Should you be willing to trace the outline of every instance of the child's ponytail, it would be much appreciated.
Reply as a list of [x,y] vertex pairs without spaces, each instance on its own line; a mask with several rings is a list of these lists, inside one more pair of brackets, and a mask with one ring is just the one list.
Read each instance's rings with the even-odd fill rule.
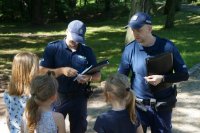
[[128,110],[130,117],[132,123],[134,124],[136,123],[136,119],[135,102],[135,98],[134,93],[130,87],[131,86],[129,80],[127,76],[119,73],[115,73],[117,74],[110,75],[106,81],[105,81],[103,86],[105,95],[106,96],[106,100],[107,102],[109,101],[108,92],[113,94],[114,95],[115,95],[116,100],[126,100],[126,109]]
[[32,96],[27,102],[26,104],[25,115],[27,119],[27,123],[28,131],[30,133],[34,133],[34,131],[36,127],[38,119],[39,114],[38,107],[39,109],[39,105],[37,104],[34,96]]
[[126,93],[128,93],[127,98],[127,103],[126,107],[129,113],[130,117],[132,123],[135,124],[136,122],[136,116],[135,103],[135,99],[133,91],[129,88],[125,90],[129,91]]
[[27,101],[26,105],[25,114],[27,121],[27,125],[29,133],[34,133],[34,131],[36,128],[37,122],[39,121],[41,114],[41,110],[40,112],[39,106],[42,106],[42,103],[48,100],[53,96],[55,96],[57,91],[58,85],[58,83],[54,76],[55,75],[54,73],[49,71],[44,75],[39,75],[33,78],[32,82],[31,83],[31,89],[30,94],[31,92],[31,98]]

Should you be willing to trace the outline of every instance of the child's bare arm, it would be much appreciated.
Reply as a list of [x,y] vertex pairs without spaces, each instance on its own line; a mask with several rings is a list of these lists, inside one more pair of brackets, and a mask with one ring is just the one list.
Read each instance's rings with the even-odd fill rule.
[[137,133],[143,133],[143,130],[141,124],[140,125],[137,129]]
[[60,113],[54,112],[54,119],[57,125],[58,129],[58,133],[66,133],[65,125],[65,121],[63,115]]
[[7,110],[6,111],[6,121],[8,128],[9,130],[10,128],[8,127],[10,127],[9,114]]
[[21,133],[24,133],[24,122],[22,120],[21,127]]
[[21,133],[25,133],[25,129],[26,123],[25,125],[26,121],[25,123],[26,119],[25,121],[26,117],[25,119],[25,114],[23,114],[21,125]]

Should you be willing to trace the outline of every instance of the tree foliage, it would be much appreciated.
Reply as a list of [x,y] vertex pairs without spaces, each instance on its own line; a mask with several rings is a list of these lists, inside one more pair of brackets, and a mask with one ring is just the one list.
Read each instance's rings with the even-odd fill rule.
[[[80,8],[90,9],[89,10],[91,11],[87,13],[91,13],[96,12],[102,9],[102,11],[108,11],[112,10],[112,7],[115,6],[120,3],[127,3],[127,0],[0,0],[0,19],[3,23],[3,21],[9,22],[30,22],[35,25],[41,25],[45,23],[48,23],[52,21],[56,21],[65,20],[70,17],[72,17],[78,14],[82,15],[81,14]],[[90,10],[91,6],[92,5],[93,6],[93,10]]]

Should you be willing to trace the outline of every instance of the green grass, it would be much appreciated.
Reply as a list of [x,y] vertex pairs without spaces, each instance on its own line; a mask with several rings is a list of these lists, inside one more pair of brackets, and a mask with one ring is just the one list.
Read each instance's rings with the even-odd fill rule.
[[178,48],[186,63],[189,68],[198,63],[200,63],[200,40],[199,36],[200,22],[200,16],[191,13],[185,12],[186,13],[180,12],[176,15],[175,27],[172,29],[165,29],[161,26],[160,25],[165,22],[160,20],[164,20],[164,17],[156,17],[154,21],[156,22],[154,33],[162,37],[165,37],[173,41]]
[[[42,57],[43,50],[47,43],[58,39],[62,39],[65,37],[65,33],[66,23],[55,23],[57,24],[48,25],[41,27],[31,27],[30,25],[14,24],[0,24],[0,73],[10,73],[12,59],[15,54],[21,51],[31,51],[35,53],[40,57]],[[103,79],[109,74],[117,71],[117,68],[120,61],[120,57],[124,46],[125,34],[126,30],[123,28],[127,23],[128,19],[128,15],[121,15],[124,17],[115,17],[102,21],[87,23],[87,31],[86,35],[87,45],[93,48],[98,60],[98,61],[108,58],[110,61],[110,65],[102,71]],[[154,29],[154,33],[162,37],[168,38],[173,41],[178,48],[185,61],[189,68],[196,64],[200,62],[200,40],[199,36],[200,22],[200,16],[191,13],[185,12],[186,13],[180,12],[176,15],[175,28],[171,29],[163,29],[163,25],[165,20],[164,16],[156,15],[158,16],[153,16]]]

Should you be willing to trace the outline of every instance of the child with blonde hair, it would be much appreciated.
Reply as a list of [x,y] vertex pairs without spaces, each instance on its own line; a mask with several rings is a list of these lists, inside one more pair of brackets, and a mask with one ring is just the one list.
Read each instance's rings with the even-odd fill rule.
[[130,88],[130,83],[127,76],[117,73],[108,77],[108,79],[104,82],[102,88],[104,89],[105,99],[106,97],[106,102],[110,103],[112,107],[112,109],[107,111],[108,112],[103,113],[99,116],[98,116],[94,126],[94,130],[98,133],[143,133],[142,127],[139,122],[136,115],[135,106],[135,97],[133,92]]
[[15,56],[13,60],[12,67],[12,72],[10,81],[9,85],[8,90],[4,92],[4,97],[3,95],[4,100],[7,110],[7,121],[8,127],[11,133],[16,133],[20,132],[20,129],[22,117],[27,99],[29,98],[30,92],[30,83],[33,77],[38,73],[39,67],[39,61],[38,57],[34,54],[30,52],[22,52],[15,55]]
[[22,124],[23,122],[22,132],[29,133],[35,133],[33,132],[42,133],[65,133],[65,123],[63,115],[61,113],[53,112],[51,108],[52,103],[56,100],[57,96],[58,83],[54,76],[55,75],[54,73],[49,71],[44,75],[39,75],[34,78],[31,83],[31,96],[29,100],[27,102],[25,110],[25,119],[24,117]]

